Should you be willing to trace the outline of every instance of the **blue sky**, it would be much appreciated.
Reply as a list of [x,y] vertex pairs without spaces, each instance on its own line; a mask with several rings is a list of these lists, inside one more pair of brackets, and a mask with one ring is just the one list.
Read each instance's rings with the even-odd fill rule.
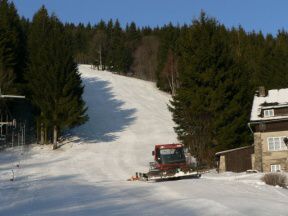
[[288,1],[286,0],[203,0],[13,0],[17,8],[20,15],[31,18],[41,5],[45,5],[49,12],[55,12],[58,17],[64,22],[85,23],[91,22],[92,24],[96,23],[101,19],[106,20],[118,18],[123,26],[128,22],[135,21],[138,26],[149,26],[154,27],[158,25],[161,26],[170,22],[177,24],[190,23],[193,18],[197,18],[202,9],[210,16],[215,18],[222,23],[229,27],[241,25],[246,31],[260,30],[264,33],[271,33],[275,35],[278,29],[284,29],[288,30]]

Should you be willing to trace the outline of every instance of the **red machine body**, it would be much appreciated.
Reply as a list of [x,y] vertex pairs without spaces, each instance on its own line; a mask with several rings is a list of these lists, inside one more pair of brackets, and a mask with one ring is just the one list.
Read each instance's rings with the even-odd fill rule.
[[186,170],[190,168],[187,166],[186,159],[184,151],[184,146],[181,144],[157,144],[159,145],[155,145],[155,150],[151,153],[154,157],[154,164],[153,162],[154,169],[156,169],[160,171],[165,171],[177,169]]
[[151,152],[154,157],[154,161],[150,163],[150,168],[148,173],[143,173],[137,172],[134,178],[133,175],[129,180],[136,180],[151,181],[149,180],[157,181],[161,181],[177,179],[192,178],[200,178],[202,174],[200,174],[187,164],[185,155],[184,150],[184,146],[181,144],[159,144],[155,146],[155,150]]

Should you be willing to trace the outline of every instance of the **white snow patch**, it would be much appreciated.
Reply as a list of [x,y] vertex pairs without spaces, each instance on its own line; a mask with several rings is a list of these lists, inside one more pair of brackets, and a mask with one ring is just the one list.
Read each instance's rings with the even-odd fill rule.
[[[84,125],[71,131],[71,142],[54,151],[48,146],[33,145],[29,147],[9,149],[0,153],[0,215],[27,215],[31,216],[48,215],[66,216],[111,215],[227,215],[287,215],[288,197],[288,191],[283,189],[264,185],[260,180],[262,174],[238,174],[230,173],[218,174],[214,172],[204,174],[202,178],[157,183],[135,182],[125,181],[137,171],[144,172],[148,170],[148,163],[152,158],[151,152],[155,144],[177,142],[176,135],[173,130],[174,125],[167,107],[170,99],[169,95],[159,91],[153,83],[117,75],[104,71],[91,70],[89,65],[79,66],[85,88],[84,98],[87,103],[90,120]],[[15,181],[9,181],[12,168],[15,173]]]

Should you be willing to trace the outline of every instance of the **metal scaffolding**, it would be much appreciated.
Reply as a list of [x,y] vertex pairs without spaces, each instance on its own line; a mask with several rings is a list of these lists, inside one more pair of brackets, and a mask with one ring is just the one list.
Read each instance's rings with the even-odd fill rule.
[[0,148],[11,147],[15,146],[16,145],[20,146],[21,145],[25,145],[26,135],[26,123],[24,122],[17,122],[17,120],[13,118],[9,109],[5,101],[5,99],[25,99],[25,96],[17,95],[8,95],[2,94],[1,89],[0,90],[0,99],[2,103],[2,105],[0,108]]

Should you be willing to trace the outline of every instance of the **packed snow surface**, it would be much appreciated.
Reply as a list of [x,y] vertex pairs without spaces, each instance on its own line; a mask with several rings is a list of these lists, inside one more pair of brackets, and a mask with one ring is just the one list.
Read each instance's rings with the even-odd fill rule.
[[[35,145],[10,149],[0,153],[0,215],[46,215],[84,216],[91,215],[195,215],[288,215],[288,190],[277,187],[264,185],[260,180],[262,174],[238,174],[230,173],[218,174],[213,171],[204,175],[199,179],[190,179],[157,183],[137,182],[125,181],[137,171],[143,172],[148,170],[148,162],[152,160],[151,152],[155,144],[177,142],[176,136],[173,130],[174,125],[167,107],[170,97],[157,89],[153,83],[114,74],[109,72],[92,70],[88,65],[79,66],[85,88],[84,98],[88,106],[89,121],[84,125],[71,131],[70,141],[57,150],[53,151],[50,146],[43,146]],[[15,181],[10,181],[12,174],[12,168],[15,173]]]

